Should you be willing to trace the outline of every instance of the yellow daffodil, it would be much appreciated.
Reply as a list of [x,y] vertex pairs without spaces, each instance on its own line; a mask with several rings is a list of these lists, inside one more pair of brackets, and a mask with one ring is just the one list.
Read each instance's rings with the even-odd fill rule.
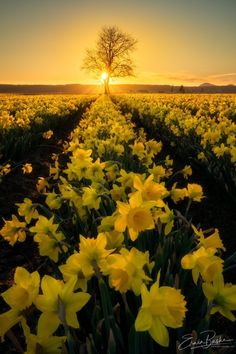
[[207,160],[207,159],[204,152],[200,152],[201,153],[198,153],[197,157],[200,161],[204,161],[203,162]]
[[148,202],[144,203],[142,200],[140,193],[130,196],[129,204],[117,201],[117,217],[114,226],[116,231],[120,232],[124,232],[128,228],[129,235],[132,241],[134,241],[137,239],[138,235],[141,231],[153,229],[155,226],[153,218],[150,209],[155,203]]
[[124,294],[127,290],[131,290],[136,294],[134,295],[139,295],[141,290],[141,286],[144,282],[148,282],[152,279],[145,274],[144,267],[147,266],[151,270],[154,264],[149,262],[149,253],[146,251],[145,253],[133,248],[129,251],[123,247],[118,254],[114,254],[110,255],[107,259],[107,268],[105,274],[109,274],[109,282],[110,286],[116,288],[114,289]]
[[92,238],[80,236],[80,242],[79,246],[80,250],[78,256],[78,260],[80,263],[86,278],[92,277],[90,275],[95,273],[97,267],[102,271],[105,266],[106,268],[106,259],[109,254],[113,252],[113,249],[106,249],[107,241],[106,237],[104,233],[100,233],[96,238]]
[[53,131],[51,130],[49,130],[43,133],[43,138],[49,140],[53,135]]
[[24,332],[26,340],[27,348],[25,354],[35,354],[39,352],[41,353],[50,354],[61,354],[63,349],[62,348],[66,340],[66,336],[53,336],[45,335],[45,332],[43,335],[39,334],[36,335],[31,333],[27,333],[27,334]]
[[218,158],[229,152],[230,148],[229,150],[229,147],[225,146],[224,143],[221,143],[220,146],[214,146],[212,149],[212,150],[214,153]]
[[87,291],[87,281],[93,276],[94,270],[91,270],[90,275],[87,271],[86,276],[85,275],[83,271],[83,267],[81,264],[81,258],[78,253],[72,254],[74,255],[69,256],[67,260],[66,259],[66,264],[64,264],[58,267],[63,275],[64,280],[67,282],[71,277],[76,276],[77,278],[77,282],[75,286],[76,289],[79,288],[83,291]]
[[143,156],[144,158],[145,151],[145,147],[143,143],[141,142],[135,141],[133,145],[130,145],[130,146],[132,150],[132,154],[142,158]]
[[160,207],[164,207],[164,202],[161,200],[166,197],[169,193],[165,187],[164,185],[154,182],[153,181],[154,176],[150,175],[143,183],[138,175],[134,175],[134,188],[141,193],[141,194],[143,201],[157,201],[156,206]]
[[236,286],[229,283],[224,284],[224,279],[222,274],[220,272],[214,279],[212,283],[203,283],[202,288],[205,295],[211,307],[210,313],[213,314],[218,312],[225,317],[234,322],[236,319],[235,315],[231,312],[236,310]]
[[53,176],[54,181],[55,180],[58,179],[60,170],[58,161],[55,161],[54,166],[50,165],[49,170],[49,176]]
[[33,170],[32,165],[29,163],[25,163],[22,168],[23,173],[26,174],[30,174]]
[[158,281],[151,286],[150,291],[148,291],[147,287],[143,284],[141,289],[142,305],[135,321],[135,327],[136,331],[148,331],[151,336],[156,342],[165,347],[168,347],[169,343],[169,334],[166,327],[174,328],[178,328],[182,327],[185,316],[186,308],[186,302],[183,295],[177,289],[166,286],[159,287],[159,278]]
[[80,161],[84,161],[91,162],[92,160],[91,156],[92,152],[92,150],[90,149],[86,150],[77,148],[77,149],[74,150],[74,152],[73,156]]
[[202,187],[198,184],[189,184],[188,183],[187,188],[188,197],[194,201],[200,202],[204,196],[203,195]]
[[83,193],[84,191],[82,198],[82,204],[83,206],[87,206],[88,208],[98,210],[100,205],[101,199],[101,198],[97,193],[96,189],[92,187],[83,187]]
[[43,294],[37,296],[35,303],[36,307],[42,312],[38,322],[38,332],[44,337],[50,336],[51,334],[55,332],[61,322],[65,326],[70,326],[74,328],[79,328],[79,323],[77,317],[77,312],[89,301],[90,295],[87,293],[82,292],[74,293],[74,289],[77,281],[77,277],[72,277],[66,284],[62,281],[54,279],[53,277],[46,275],[42,278],[41,286]]
[[183,269],[192,269],[192,275],[195,285],[197,283],[200,273],[204,281],[211,282],[218,275],[216,274],[222,273],[223,269],[223,260],[219,257],[214,255],[217,249],[200,247],[199,249],[195,251],[191,254],[187,254],[182,258],[181,263]]
[[168,205],[166,203],[164,206],[165,211],[161,210],[157,210],[157,212],[153,215],[155,215],[154,217],[156,222],[160,221],[161,224],[165,224],[164,233],[166,237],[171,231],[174,226],[174,214],[173,210],[169,209]]
[[121,247],[123,243],[124,239],[124,234],[115,230],[110,230],[112,231],[105,232],[105,235],[107,240],[107,244],[106,248],[109,249],[113,249]]
[[133,187],[133,182],[135,174],[132,172],[127,173],[125,170],[121,169],[120,172],[120,177],[118,177],[116,181],[120,183],[122,186],[122,187],[126,188],[129,187],[129,188]]
[[32,219],[37,219],[39,215],[36,209],[36,207],[29,198],[24,198],[24,202],[23,203],[19,203],[15,204],[19,207],[18,209],[18,213],[20,216],[24,216],[26,221],[28,224],[30,223]]
[[41,233],[37,233],[34,237],[34,242],[38,243],[40,256],[47,256],[55,262],[58,262],[59,254],[65,252],[67,252],[68,248],[62,243],[65,239],[65,237],[62,232],[56,232],[54,233],[45,234]]
[[39,193],[47,191],[46,190],[46,188],[49,188],[49,185],[47,181],[44,177],[39,177],[37,183],[36,188]]
[[223,245],[222,241],[220,238],[218,229],[215,229],[213,233],[210,236],[206,237],[205,237],[203,232],[202,229],[198,230],[197,229],[194,225],[191,225],[193,230],[194,230],[195,235],[198,237],[198,247],[204,246],[202,247],[206,248],[221,249],[225,251],[226,250],[224,246]]
[[192,174],[192,170],[191,166],[187,165],[181,170],[181,171],[185,179],[186,178],[187,179],[189,175],[190,177]]
[[176,184],[175,182],[170,192],[170,196],[172,200],[173,200],[175,204],[176,203],[181,200],[182,200],[186,197],[188,196],[187,189],[185,188],[176,188]]
[[66,239],[62,232],[58,232],[57,230],[59,226],[58,224],[54,224],[53,217],[49,219],[41,215],[40,215],[36,224],[36,225],[30,228],[30,231],[36,234],[33,240],[39,244],[39,252],[41,256],[47,256],[51,258],[54,262],[58,262],[59,253],[66,252],[68,247],[64,245],[63,242]]
[[33,303],[35,299],[38,294],[39,288],[40,277],[38,272],[29,273],[27,270],[21,267],[17,267],[14,276],[14,280],[15,284],[10,288],[3,293],[2,294],[3,299],[4,297],[5,302],[9,304],[13,309],[22,310],[28,307]]
[[121,186],[119,186],[115,184],[113,184],[113,188],[110,190],[110,194],[111,196],[114,201],[118,201],[125,200],[126,198],[125,188]]
[[26,223],[24,222],[20,222],[16,216],[14,215],[13,215],[11,220],[6,221],[6,219],[4,225],[0,231],[0,235],[7,241],[8,241],[11,246],[13,246],[17,241],[22,242],[24,242],[26,237],[25,229],[26,225]]
[[41,234],[55,233],[57,230],[59,225],[58,224],[54,224],[53,219],[54,219],[53,215],[50,219],[47,219],[45,216],[39,215],[38,221],[36,223],[34,227],[33,225],[30,229],[30,231],[34,233]]
[[50,193],[47,193],[46,203],[49,207],[49,208],[53,210],[54,209],[58,209],[60,208],[62,204],[62,200],[60,195],[59,195],[54,192]]
[[146,146],[148,150],[148,153],[152,153],[150,154],[155,155],[159,153],[160,151],[161,153],[162,147],[162,142],[158,142],[154,140],[150,140],[146,142]]
[[165,165],[166,167],[170,167],[173,166],[173,158],[172,160],[168,154],[165,159]]
[[9,330],[23,319],[23,316],[21,315],[21,311],[17,310],[19,309],[14,308],[2,314],[0,314],[0,339],[4,340],[4,337],[5,335]]
[[6,175],[10,173],[11,171],[11,166],[8,162],[7,164],[3,165],[4,166],[0,165],[0,176],[2,175]]
[[153,181],[154,179],[154,181],[159,183],[161,179],[165,177],[166,171],[164,167],[160,165],[156,165],[154,164],[152,168],[148,169],[148,172],[154,176]]
[[94,181],[98,181],[103,180],[104,176],[104,169],[106,165],[104,162],[100,162],[100,161],[99,157],[96,161],[91,164],[88,170],[87,175],[86,177],[91,180]]

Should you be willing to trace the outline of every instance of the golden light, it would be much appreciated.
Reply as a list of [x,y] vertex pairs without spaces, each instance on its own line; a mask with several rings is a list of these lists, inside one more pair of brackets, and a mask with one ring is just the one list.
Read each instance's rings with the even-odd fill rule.
[[108,73],[106,72],[102,72],[101,76],[101,80],[105,81],[107,78],[108,77]]

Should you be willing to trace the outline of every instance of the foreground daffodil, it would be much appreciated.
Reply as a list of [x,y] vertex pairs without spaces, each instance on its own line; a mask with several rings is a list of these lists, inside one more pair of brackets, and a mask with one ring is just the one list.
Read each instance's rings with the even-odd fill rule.
[[5,333],[15,325],[20,322],[24,319],[22,311],[30,307],[38,295],[40,278],[38,272],[29,273],[27,270],[21,267],[17,267],[14,276],[14,280],[15,284],[1,295],[5,301],[11,308],[10,310],[0,315],[0,338],[4,338]]
[[190,254],[185,255],[181,260],[181,264],[183,269],[192,269],[192,275],[195,285],[197,283],[200,273],[204,281],[210,282],[218,275],[216,274],[222,273],[223,269],[223,260],[219,257],[215,255],[217,249],[211,248],[205,249],[204,247],[200,247],[199,249]]
[[142,198],[140,193],[132,195],[129,201],[129,204],[121,202],[117,202],[117,216],[116,220],[114,224],[115,230],[119,232],[124,232],[127,227],[131,240],[134,241],[137,239],[138,235],[141,231],[152,229],[155,227],[154,221],[150,210],[152,206],[154,206],[156,202],[143,202]]
[[27,270],[22,267],[17,267],[14,276],[14,280],[15,284],[10,288],[3,293],[2,292],[2,296],[7,303],[13,308],[18,310],[22,310],[30,306],[33,302],[38,294],[39,288],[40,277],[38,272],[29,273]]
[[99,233],[96,238],[92,238],[80,236],[80,251],[77,256],[77,260],[80,264],[83,270],[83,272],[86,278],[90,278],[92,274],[94,274],[97,269],[103,270],[103,268],[106,268],[106,259],[109,254],[113,252],[113,249],[106,249],[107,243],[107,239],[105,233]]
[[133,247],[130,251],[124,248],[121,249],[118,254],[114,254],[110,255],[107,259],[107,268],[105,274],[109,275],[109,281],[110,287],[114,287],[118,291],[124,293],[128,290],[132,290],[136,295],[140,295],[142,284],[148,282],[152,279],[148,276],[147,276],[144,270],[145,267],[151,270],[155,264],[149,262],[149,251],[142,252],[137,249]]
[[157,183],[153,181],[154,177],[153,175],[150,175],[143,183],[138,175],[135,175],[134,180],[134,188],[141,193],[141,194],[143,201],[156,201],[158,207],[163,207],[164,203],[162,199],[166,197],[169,193],[163,184]]
[[35,354],[39,353],[52,354],[60,354],[63,352],[62,348],[64,343],[66,340],[66,336],[53,336],[49,334],[45,334],[44,330],[42,334],[40,331],[40,328],[38,328],[37,335],[33,334],[30,332],[30,328],[27,324],[25,320],[22,320],[21,324],[23,329],[26,341],[27,349],[28,350],[24,353],[27,354]]
[[70,326],[74,328],[79,328],[79,323],[77,317],[77,313],[88,301],[91,296],[87,293],[82,292],[74,293],[74,289],[77,281],[77,277],[72,277],[66,284],[62,281],[54,279],[53,277],[46,275],[42,278],[41,286],[43,295],[38,295],[35,301],[36,306],[42,313],[39,319],[38,326],[38,330],[42,335],[46,337],[55,332],[61,322],[65,326]]
[[165,347],[168,347],[169,343],[169,334],[166,327],[175,328],[182,327],[185,316],[186,308],[186,302],[180,291],[172,287],[164,286],[159,287],[159,275],[157,282],[152,285],[149,292],[145,285],[143,284],[141,289],[142,305],[135,321],[135,331],[148,331],[151,336],[156,342]]
[[86,272],[86,277],[83,270],[83,266],[81,263],[81,258],[78,253],[75,253],[69,257],[66,262],[67,263],[60,266],[59,267],[60,270],[63,275],[63,277],[66,282],[70,280],[71,277],[76,276],[77,278],[77,282],[75,286],[76,290],[78,288],[82,289],[82,291],[86,291],[87,289],[87,282],[93,275],[95,270],[91,269],[90,275],[89,272]]
[[218,274],[218,276],[214,279],[212,283],[204,283],[202,286],[203,291],[211,307],[210,314],[214,314],[214,313],[218,312],[225,317],[234,322],[236,319],[235,315],[231,312],[236,310],[236,286],[229,283],[224,284],[224,279],[222,274]]

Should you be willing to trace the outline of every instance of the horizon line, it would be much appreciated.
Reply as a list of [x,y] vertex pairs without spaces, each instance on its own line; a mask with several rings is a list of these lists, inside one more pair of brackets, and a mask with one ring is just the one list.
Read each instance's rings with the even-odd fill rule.
[[[155,83],[112,83],[109,85],[114,86],[164,86],[170,86],[177,87],[181,86],[188,87],[198,87],[202,85],[206,84],[209,86],[236,86],[236,84],[232,83],[228,84],[213,84],[209,82],[202,82],[204,83],[188,85],[181,83],[183,84],[175,84]],[[98,87],[102,86],[101,84],[89,83],[0,83],[0,85],[23,86],[64,86],[71,85],[90,86],[98,86]]]

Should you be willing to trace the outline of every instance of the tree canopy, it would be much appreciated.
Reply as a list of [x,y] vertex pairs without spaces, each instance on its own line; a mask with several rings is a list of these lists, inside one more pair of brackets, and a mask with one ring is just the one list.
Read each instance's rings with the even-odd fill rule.
[[135,50],[137,42],[131,35],[122,31],[116,26],[104,26],[99,33],[95,48],[87,49],[82,68],[89,72],[95,73],[98,77],[100,76],[104,84],[104,89],[106,94],[110,93],[109,92],[109,82],[112,77],[124,77],[134,75],[134,64],[132,59],[130,56],[131,52]]

